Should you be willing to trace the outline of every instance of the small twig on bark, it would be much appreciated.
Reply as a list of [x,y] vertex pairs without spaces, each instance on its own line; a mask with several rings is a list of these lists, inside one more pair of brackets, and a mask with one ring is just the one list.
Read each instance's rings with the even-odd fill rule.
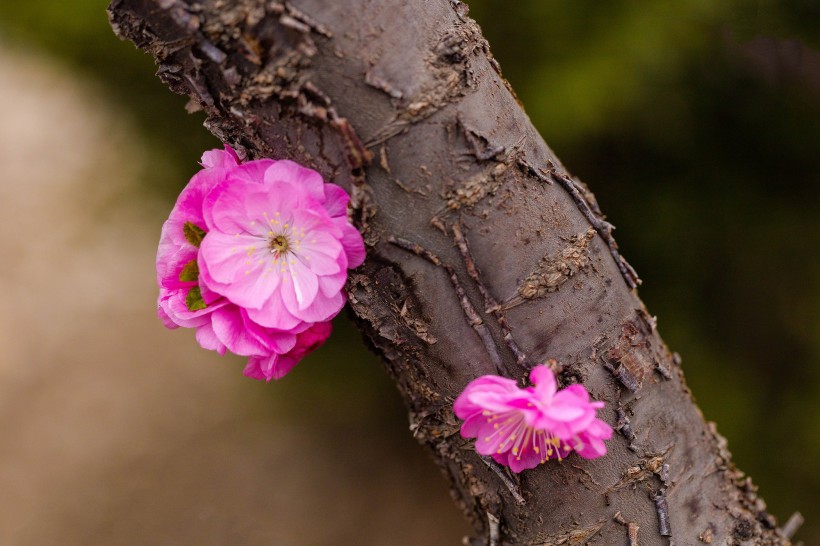
[[487,512],[489,536],[488,541],[488,546],[498,546],[500,539],[500,520],[495,516],[489,512]]
[[496,369],[500,375],[509,375],[497,350],[496,344],[488,328],[468,298],[464,289],[457,275],[452,267],[444,262],[437,256],[420,245],[401,238],[391,237],[387,241],[402,249],[412,253],[445,270],[457,295],[458,299],[470,325],[477,333],[481,339]]
[[661,536],[672,536],[668,511],[668,503],[666,497],[666,488],[662,487],[658,492],[654,494],[653,499],[656,506],[659,522],[659,532]]
[[476,284],[484,299],[485,310],[491,310],[497,321],[502,332],[503,338],[507,346],[513,354],[519,365],[524,366],[526,362],[526,356],[514,340],[505,316],[497,301],[489,292],[482,280],[466,239],[461,228],[460,222],[456,221],[452,226],[452,230],[456,244],[463,258],[467,272]]
[[783,535],[788,539],[792,538],[803,524],[805,520],[800,512],[794,512],[783,527],[782,530]]
[[628,530],[629,546],[639,546],[638,537],[639,526],[633,522],[628,523]]
[[497,475],[507,488],[518,505],[524,505],[526,501],[521,494],[517,485],[510,478],[506,473],[503,467],[494,461],[491,457],[481,456],[481,460]]
[[625,387],[632,393],[636,393],[640,387],[640,385],[638,381],[624,365],[620,364],[616,367],[602,356],[601,357],[601,361],[606,369]]
[[631,422],[624,407],[621,402],[622,389],[616,386],[616,417],[615,430],[624,436],[629,442],[628,447],[632,452],[638,452],[638,447],[635,443],[637,437],[631,426]]
[[613,518],[618,523],[627,527],[628,536],[629,542],[629,546],[639,546],[638,537],[638,532],[640,527],[634,522],[627,522],[623,517],[620,511],[617,511]]
[[664,486],[669,486],[669,478],[670,466],[668,463],[664,463],[662,466],[658,475]]

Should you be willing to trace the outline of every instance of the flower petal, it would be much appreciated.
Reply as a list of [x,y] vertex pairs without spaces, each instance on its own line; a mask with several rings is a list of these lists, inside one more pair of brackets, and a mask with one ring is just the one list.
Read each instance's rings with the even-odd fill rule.
[[197,328],[196,337],[197,342],[205,349],[217,351],[220,355],[224,355],[227,349],[227,347],[221,342],[211,326],[210,322],[209,322]]
[[203,167],[210,168],[222,168],[226,169],[237,166],[238,162],[238,157],[235,151],[229,146],[226,144],[224,150],[216,149],[210,150],[203,153],[200,163]]
[[535,386],[535,392],[538,399],[543,403],[549,404],[557,390],[557,384],[552,370],[547,365],[538,365],[533,368],[530,374],[530,380]]
[[324,187],[324,181],[321,175],[312,169],[306,168],[290,160],[280,160],[267,169],[264,175],[264,183],[267,185],[278,182],[284,182],[296,186],[312,198],[321,203],[325,200]]
[[282,299],[281,290],[276,290],[260,309],[249,308],[246,310],[250,319],[261,326],[272,328],[282,331],[292,331],[303,325],[304,321],[296,317],[288,311]]
[[353,269],[361,265],[364,261],[366,253],[364,243],[361,235],[357,229],[345,220],[341,225],[342,233],[341,243],[348,260],[348,268]]
[[299,260],[292,259],[288,262],[287,266],[289,273],[284,274],[281,289],[284,302],[289,311],[299,317],[299,312],[304,310],[311,306],[317,297],[318,289],[318,280],[313,271],[309,269]]
[[346,191],[335,184],[327,183],[324,187],[325,200],[323,204],[330,217],[335,219],[342,218],[346,221],[347,212],[347,208],[350,198]]
[[211,317],[212,327],[217,337],[232,353],[243,356],[260,355],[270,352],[262,343],[248,332],[241,315],[239,307],[231,305],[215,310]]

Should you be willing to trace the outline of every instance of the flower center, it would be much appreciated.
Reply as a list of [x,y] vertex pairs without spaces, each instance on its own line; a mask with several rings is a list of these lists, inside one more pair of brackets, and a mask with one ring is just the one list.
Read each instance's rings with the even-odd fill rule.
[[269,246],[272,253],[279,255],[283,254],[287,252],[289,248],[289,241],[285,235],[277,235],[270,240]]

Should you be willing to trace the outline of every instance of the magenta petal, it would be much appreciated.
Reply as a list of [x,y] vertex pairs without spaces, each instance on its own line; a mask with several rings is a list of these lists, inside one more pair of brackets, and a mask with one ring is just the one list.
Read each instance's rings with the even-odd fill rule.
[[[202,158],[203,169],[192,177],[164,224],[157,253],[156,270],[159,287],[158,316],[168,328],[181,326],[197,328],[197,340],[204,347],[224,354],[227,350],[251,357],[245,371],[247,376],[271,380],[286,375],[303,357],[327,340],[331,327],[328,321],[345,305],[343,289],[349,265],[359,265],[365,256],[360,234],[346,222],[349,195],[336,185],[326,186],[320,174],[290,161],[257,160],[241,163],[232,149],[205,151]],[[205,302],[204,308],[191,311],[188,306],[191,301]],[[204,233],[191,232],[190,223]]]
[[549,403],[557,390],[557,384],[552,370],[547,365],[538,365],[533,368],[530,374],[530,380],[535,386],[535,392],[538,399],[544,403]]
[[181,326],[174,322],[164,309],[162,301],[162,297],[161,295],[158,302],[157,313],[158,317],[162,322],[165,327],[169,329],[175,329]]
[[605,441],[612,436],[612,427],[594,416],[604,404],[589,400],[589,392],[581,385],[573,385],[559,392],[552,372],[547,366],[540,365],[532,370],[531,377],[534,387],[519,388],[513,380],[496,376],[483,376],[470,382],[456,400],[453,407],[456,416],[464,420],[461,432],[463,437],[476,437],[475,448],[479,454],[492,456],[496,461],[507,466],[515,473],[532,468],[550,459],[563,459],[574,449],[584,458],[600,457],[606,453]]
[[270,380],[265,375],[262,369],[261,363],[261,359],[258,357],[250,357],[243,371],[243,375],[250,378],[260,380]]
[[586,408],[572,404],[563,404],[559,403],[555,403],[550,406],[548,412],[550,418],[559,421],[569,422],[583,417],[586,413]]
[[[475,446],[478,453],[484,455],[491,455],[498,452],[508,451],[512,444],[510,438],[510,434],[514,431],[521,422],[520,418],[512,414],[512,420],[505,423],[505,417],[494,415],[496,419],[491,422],[486,421],[479,426]],[[500,428],[495,428],[496,423],[500,425]]]
[[458,397],[454,403],[454,411],[459,418],[465,419],[474,413],[489,408],[485,408],[471,398],[475,393],[490,392],[495,393],[500,397],[517,394],[519,390],[514,380],[490,375],[486,375],[476,379],[469,383]]
[[214,311],[211,317],[213,330],[219,339],[232,353],[243,356],[259,355],[267,353],[268,349],[247,331],[238,307],[231,305]]
[[466,418],[461,428],[461,435],[465,438],[473,438],[477,437],[482,426],[486,423],[487,419],[481,412],[477,412]]
[[265,357],[250,357],[243,373],[248,377],[256,379],[263,379],[267,381],[280,379],[286,375],[298,364],[298,360],[287,356],[274,353]]
[[224,355],[227,349],[227,348],[219,339],[209,322],[197,328],[196,337],[197,342],[205,349],[217,351],[219,354]]
[[324,206],[331,218],[344,218],[346,221],[347,212],[347,208],[350,198],[346,191],[337,185],[328,183],[324,187],[325,199]]
[[205,323],[209,323],[210,319],[208,315],[229,302],[223,299],[212,303],[204,309],[193,311],[189,310],[186,301],[188,289],[172,291],[169,296],[163,300],[162,305],[164,310],[173,321],[177,324],[184,327],[197,327]]
[[181,248],[177,248],[176,252],[171,255],[167,256],[160,262],[158,257],[157,267],[158,283],[161,288],[165,288],[173,290],[182,288],[189,289],[197,284],[194,282],[180,280],[180,274],[185,267],[192,261],[196,260],[197,256],[197,249],[189,245]]
[[366,253],[362,237],[358,230],[353,226],[346,222],[341,226],[342,232],[342,237],[341,242],[348,259],[348,268],[353,269],[361,265],[364,261]]
[[241,310],[243,324],[245,331],[259,343],[264,346],[266,350],[259,353],[264,354],[270,352],[275,352],[279,354],[283,354],[289,352],[295,347],[297,339],[297,333],[279,331],[264,327],[254,322],[248,315],[247,310]]
[[525,470],[534,468],[543,462],[541,455],[536,453],[531,447],[527,446],[521,449],[521,453],[515,454],[511,452],[508,457],[509,466],[512,471],[516,473],[519,473]]
[[257,184],[262,184],[265,171],[277,162],[269,159],[261,159],[248,162],[238,166],[237,168],[232,169],[227,173],[227,177],[231,183],[242,182]]
[[290,357],[287,355],[280,355],[277,360],[276,365],[271,368],[271,378],[276,379],[280,379],[289,373],[300,361],[300,359]]

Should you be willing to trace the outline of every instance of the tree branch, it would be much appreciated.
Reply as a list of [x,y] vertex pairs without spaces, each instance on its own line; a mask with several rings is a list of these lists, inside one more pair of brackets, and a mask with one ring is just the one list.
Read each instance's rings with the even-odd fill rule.
[[[458,503],[484,541],[508,544],[580,544],[594,537],[603,544],[636,543],[639,528],[642,544],[695,544],[707,529],[718,544],[788,544],[752,487],[732,464],[723,439],[703,420],[675,362],[634,290],[639,279],[621,256],[592,194],[571,178],[529,122],[464,4],[455,0],[305,0],[286,2],[254,0],[113,0],[109,11],[115,31],[155,57],[160,78],[175,92],[191,96],[190,108],[205,109],[208,129],[247,157],[290,158],[312,167],[351,192],[355,220],[368,245],[368,261],[352,275],[347,287],[352,308],[369,341],[381,353],[409,408],[416,437],[428,447],[450,481]],[[518,485],[483,461],[459,434],[451,402],[472,378],[500,370],[523,380],[529,365],[555,358],[563,384],[582,380],[596,398],[608,401],[606,419],[623,433],[609,442],[610,454],[602,459],[553,461],[521,474]],[[548,290],[521,290],[522,282],[535,271],[558,275]],[[498,305],[516,297],[523,300],[509,309]],[[610,524],[617,513],[627,526]]]

